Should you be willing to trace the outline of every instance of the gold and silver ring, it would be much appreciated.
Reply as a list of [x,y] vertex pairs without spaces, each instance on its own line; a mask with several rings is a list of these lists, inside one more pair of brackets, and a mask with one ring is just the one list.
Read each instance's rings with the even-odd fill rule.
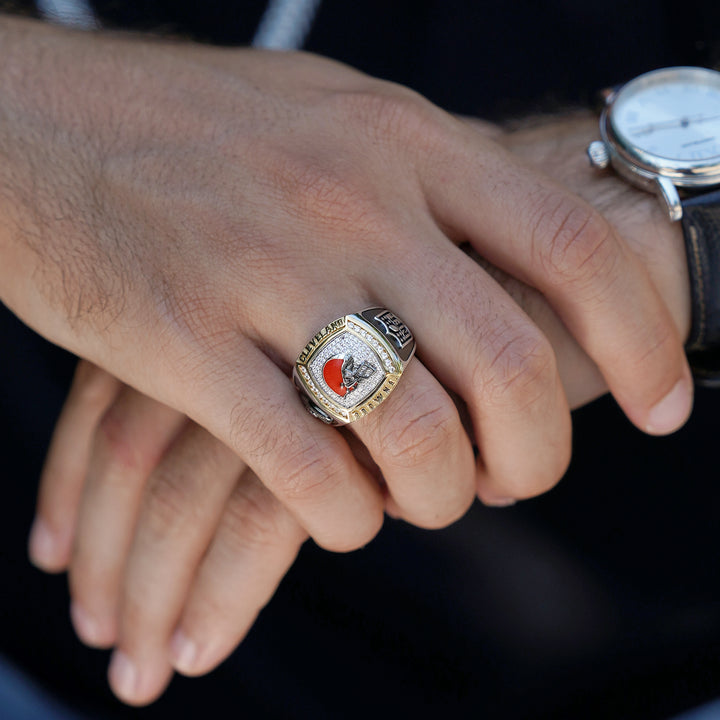
[[343,425],[359,420],[381,404],[392,393],[415,351],[415,342],[412,332],[398,316],[384,308],[374,307],[336,319],[316,333],[297,358],[293,372],[293,379],[302,396],[308,411],[317,418],[330,425]]

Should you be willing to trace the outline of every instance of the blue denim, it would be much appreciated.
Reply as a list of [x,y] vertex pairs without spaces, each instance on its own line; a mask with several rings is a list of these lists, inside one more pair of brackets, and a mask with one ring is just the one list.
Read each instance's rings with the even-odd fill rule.
[[0,655],[0,701],[1,715],[4,720],[89,720],[64,706],[7,660]]
[[686,712],[672,719],[673,720],[720,720],[720,700],[716,700]]

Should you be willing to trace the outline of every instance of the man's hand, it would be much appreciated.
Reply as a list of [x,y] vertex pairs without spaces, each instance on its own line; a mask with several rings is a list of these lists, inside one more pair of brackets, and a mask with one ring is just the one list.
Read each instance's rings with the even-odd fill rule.
[[[7,19],[0,26],[5,53],[0,79],[4,116],[0,129],[2,299],[39,332],[197,422],[234,450],[322,546],[342,551],[367,543],[382,523],[383,496],[373,478],[357,463],[341,435],[306,415],[286,371],[313,332],[335,317],[374,304],[389,307],[409,323],[418,341],[418,356],[390,401],[352,428],[383,472],[401,515],[426,528],[447,524],[465,512],[476,490],[487,502],[532,495],[554,485],[568,464],[571,421],[549,341],[499,286],[454,244],[466,240],[490,263],[541,291],[600,372],[630,419],[648,432],[665,433],[681,425],[690,410],[691,381],[677,330],[645,270],[602,216],[564,187],[527,167],[490,140],[411,92],[317,57],[199,47],[76,33]],[[478,464],[446,387],[459,394],[469,407],[481,460]]]
[[[70,567],[74,623],[80,637],[91,646],[119,646],[110,669],[111,686],[126,702],[147,703],[163,690],[173,669],[192,675],[210,671],[240,641],[292,561],[305,534],[289,514],[229,450],[195,424],[120,383],[99,369],[82,362],[56,431],[41,484],[36,530],[31,540],[31,555],[42,568],[57,571]],[[595,132],[595,119],[584,116],[544,123],[541,127],[499,136],[501,141],[603,207],[618,233],[648,266],[653,280],[668,304],[682,337],[687,332],[689,314],[683,250],[677,227],[668,223],[654,197],[631,189],[611,174],[598,175],[588,167],[582,151]],[[579,406],[606,391],[603,378],[541,294],[482,261],[552,342],[562,382],[572,406]],[[119,443],[133,470],[123,475],[121,487],[107,469],[108,449]]]
[[[463,514],[477,492],[486,502],[500,502],[545,491],[561,477],[570,454],[570,418],[551,342],[494,280],[456,246],[468,241],[487,262],[541,292],[597,369],[631,420],[647,432],[668,433],[685,421],[691,406],[691,383],[679,333],[643,265],[603,217],[561,184],[527,167],[503,148],[411,92],[317,57],[213,48],[71,32],[29,21],[0,21],[3,62],[0,66],[0,298],[24,320],[46,337],[96,364],[181,418],[188,417],[228,447],[318,543],[335,551],[356,548],[375,536],[388,502],[395,513],[423,527],[441,527]],[[418,340],[418,355],[391,399],[351,429],[381,470],[388,492],[358,460],[344,436],[307,415],[288,377],[288,369],[309,337],[329,320],[371,305],[387,306],[408,322]],[[78,526],[104,516],[147,468],[138,468],[126,426],[111,412],[100,421],[102,451],[91,472],[105,491]],[[99,626],[109,609],[93,590],[99,568],[90,562],[92,534],[77,534],[72,589],[79,608]],[[472,437],[468,437],[448,389],[462,398],[472,418]]]

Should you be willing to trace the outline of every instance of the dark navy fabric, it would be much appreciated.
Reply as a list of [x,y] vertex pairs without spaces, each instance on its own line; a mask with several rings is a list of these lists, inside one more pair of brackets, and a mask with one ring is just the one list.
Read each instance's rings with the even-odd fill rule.
[[[562,484],[546,496],[501,511],[476,505],[462,521],[445,530],[429,533],[392,520],[366,549],[347,555],[331,555],[309,544],[239,650],[216,671],[203,679],[175,679],[165,697],[149,708],[132,711],[113,699],[105,684],[107,653],[85,649],[71,634],[65,577],[48,577],[31,568],[24,555],[38,475],[50,433],[72,372],[73,358],[43,342],[3,309],[0,313],[0,436],[4,500],[0,505],[0,651],[53,692],[93,718],[237,717],[262,719],[436,717],[564,719],[595,718],[662,719],[715,697],[720,691],[720,493],[715,450],[718,395],[701,390],[689,425],[671,438],[650,438],[633,429],[609,398],[574,413],[574,460]],[[352,3],[324,1],[307,46],[382,77],[406,83],[452,111],[498,117],[591,102],[595,89],[661,65],[715,62],[720,24],[716,3],[606,0],[602,3],[521,0],[498,3],[451,0],[374,0]],[[138,3],[98,1],[105,24],[165,31],[227,45],[248,42],[264,4],[206,0],[198,11],[196,3],[161,0]]]
[[[348,63],[371,74],[409,85],[449,111],[495,117],[535,110],[552,110],[565,103],[589,102],[597,89],[623,81],[649,69],[671,64],[711,64],[720,61],[720,5],[709,0],[687,0],[681,4],[667,0],[604,0],[600,2],[581,0],[510,0],[501,3],[484,0],[364,0],[355,2],[323,1],[305,48]],[[264,0],[204,0],[201,12],[192,0],[146,0],[140,4],[123,0],[93,0],[93,4],[106,24],[159,30],[220,44],[243,44],[249,42],[265,5]]]

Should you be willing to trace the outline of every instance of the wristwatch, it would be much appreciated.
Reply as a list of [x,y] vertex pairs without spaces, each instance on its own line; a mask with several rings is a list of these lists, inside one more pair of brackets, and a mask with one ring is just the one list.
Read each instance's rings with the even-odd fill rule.
[[681,221],[685,240],[691,288],[692,322],[686,349],[696,380],[702,384],[720,386],[720,72],[698,67],[671,67],[648,72],[605,94],[605,105],[600,120],[601,140],[591,143],[587,150],[592,165],[598,168],[611,167],[632,185],[657,193],[667,211],[669,221]]

